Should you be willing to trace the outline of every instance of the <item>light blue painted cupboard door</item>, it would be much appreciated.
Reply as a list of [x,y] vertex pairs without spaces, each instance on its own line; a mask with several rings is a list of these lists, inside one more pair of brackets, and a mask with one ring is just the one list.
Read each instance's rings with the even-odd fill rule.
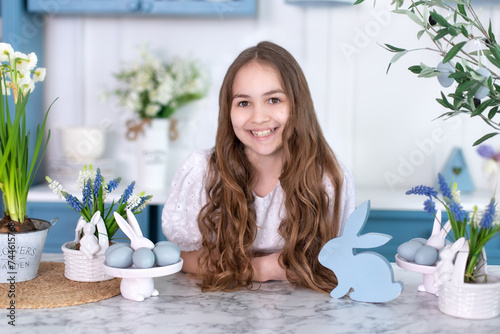
[[141,0],[62,0],[58,1],[50,0],[27,0],[27,8],[29,12],[44,13],[49,13],[54,15],[63,14],[108,14],[131,13],[139,10]]
[[49,0],[27,0],[29,12],[44,13],[56,15],[73,14],[106,15],[106,14],[121,15],[158,15],[189,16],[193,15],[200,16],[212,16],[216,17],[237,16],[253,16],[256,12],[256,0],[221,0],[217,1],[205,0],[100,0],[63,0],[59,1]]

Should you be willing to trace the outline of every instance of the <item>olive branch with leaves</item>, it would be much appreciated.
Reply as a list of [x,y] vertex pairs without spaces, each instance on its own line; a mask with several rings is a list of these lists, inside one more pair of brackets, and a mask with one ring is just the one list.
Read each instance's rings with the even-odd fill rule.
[[[473,0],[445,0],[410,1],[410,5],[404,10],[405,0],[393,0],[391,4],[395,7],[393,13],[405,15],[422,28],[417,34],[417,41],[425,34],[430,38],[434,46],[411,49],[406,49],[387,44],[382,47],[395,54],[388,65],[387,72],[394,63],[409,52],[422,51],[429,51],[437,53],[442,57],[442,61],[436,66],[428,66],[423,63],[409,67],[410,71],[423,78],[437,77],[444,87],[448,87],[454,84],[454,91],[446,95],[441,91],[440,98],[436,99],[438,103],[448,110],[437,118],[448,118],[464,114],[482,119],[493,131],[486,134],[475,141],[473,147],[499,134],[500,130],[499,116],[500,98],[500,86],[496,84],[500,70],[500,47],[495,38],[490,19],[487,30],[482,24],[472,5]],[[474,47],[474,51],[467,51],[465,45]],[[362,3],[366,0],[357,0],[354,5]]]

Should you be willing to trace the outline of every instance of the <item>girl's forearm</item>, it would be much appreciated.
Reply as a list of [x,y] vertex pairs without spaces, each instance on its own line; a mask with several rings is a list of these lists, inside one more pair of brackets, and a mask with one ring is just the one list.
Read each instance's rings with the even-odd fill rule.
[[[252,260],[252,264],[254,273],[253,279],[254,281],[263,282],[273,280],[287,280],[286,272],[279,262],[280,253],[272,253],[267,255],[254,257]],[[202,274],[202,269],[199,267],[198,260],[201,253],[201,248],[200,250],[188,252],[181,252],[181,256],[183,260],[183,264],[182,271],[187,273],[196,274]]]
[[286,273],[285,269],[280,265],[279,259],[280,253],[273,253],[258,257],[254,257],[252,260],[252,264],[254,272],[253,280],[256,281],[263,282],[273,280],[287,280]]
[[181,253],[181,257],[183,260],[183,264],[182,271],[188,273],[195,274],[199,274],[201,269],[200,268],[198,264],[198,259],[201,254],[201,249],[196,251],[186,252],[182,251]]

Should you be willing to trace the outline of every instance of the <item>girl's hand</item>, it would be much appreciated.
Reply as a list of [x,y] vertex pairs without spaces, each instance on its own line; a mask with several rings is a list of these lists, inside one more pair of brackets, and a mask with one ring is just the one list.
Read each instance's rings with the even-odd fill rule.
[[256,257],[253,258],[252,263],[254,274],[253,280],[256,281],[263,282],[273,280],[287,280],[286,273],[285,269],[280,265],[279,259],[280,253],[271,253],[267,255],[257,256],[262,254],[256,254]]

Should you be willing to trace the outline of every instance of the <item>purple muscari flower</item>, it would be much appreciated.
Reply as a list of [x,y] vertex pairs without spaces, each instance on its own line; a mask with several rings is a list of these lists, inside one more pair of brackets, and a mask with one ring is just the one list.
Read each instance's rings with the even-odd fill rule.
[[494,157],[496,152],[495,151],[490,145],[482,144],[484,145],[480,145],[477,149],[477,152],[480,156],[484,158],[489,159]]
[[82,205],[77,198],[72,195],[65,192],[61,192],[61,193],[73,209],[78,212],[81,212],[83,208]]
[[134,188],[135,184],[135,181],[133,181],[125,190],[120,200],[120,203],[126,203],[130,197],[133,193]]
[[121,180],[121,177],[117,177],[119,178],[114,179],[109,182],[107,186],[108,192],[111,192],[117,188]]
[[465,212],[460,204],[452,200],[450,204],[449,205],[449,209],[456,221],[465,221],[463,220],[467,218],[467,213]]
[[88,207],[92,205],[92,195],[91,197],[92,192],[91,187],[91,182],[89,178],[83,189],[83,199],[82,197],[83,205],[86,207]]
[[435,207],[435,203],[432,199],[432,197],[430,197],[425,201],[424,202],[424,210],[429,213],[435,215],[437,212]]
[[99,192],[103,179],[102,175],[101,174],[100,168],[97,168],[97,172],[94,183],[94,197],[97,198],[98,198],[99,194]]
[[444,177],[440,172],[438,175],[438,178],[440,190],[444,196],[450,199],[453,199],[453,197],[450,189]]
[[423,195],[431,197],[437,197],[437,191],[432,187],[430,187],[421,185],[419,186],[413,187],[413,188],[405,193],[408,195],[412,194],[419,195]]
[[495,208],[496,204],[494,198],[492,198],[486,209],[482,218],[479,224],[481,228],[485,229],[491,227],[495,214]]

